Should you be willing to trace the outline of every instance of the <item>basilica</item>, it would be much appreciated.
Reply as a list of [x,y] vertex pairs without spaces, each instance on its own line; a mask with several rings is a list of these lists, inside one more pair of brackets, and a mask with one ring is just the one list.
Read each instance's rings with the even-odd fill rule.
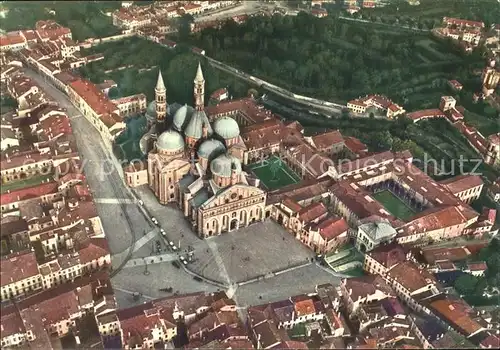
[[200,237],[204,238],[245,227],[254,222],[263,220],[266,198],[266,192],[259,188],[257,183],[244,172],[242,167],[245,145],[240,135],[240,130],[237,122],[229,116],[221,116],[210,121],[206,114],[204,105],[205,83],[201,66],[198,66],[194,82],[194,108],[190,106],[167,106],[166,90],[162,76],[160,71],[155,89],[155,100],[148,106],[147,117],[150,129],[141,141],[141,149],[147,156],[147,165],[143,171],[134,173],[134,178],[126,178],[130,185],[148,184],[161,204],[176,203],[182,211]]

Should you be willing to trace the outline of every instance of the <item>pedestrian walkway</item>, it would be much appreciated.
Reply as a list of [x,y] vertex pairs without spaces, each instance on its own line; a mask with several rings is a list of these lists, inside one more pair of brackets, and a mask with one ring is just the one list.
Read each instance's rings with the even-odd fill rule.
[[124,266],[123,268],[127,268],[143,266],[147,264],[148,265],[156,264],[165,262],[169,262],[177,260],[178,258],[177,254],[173,253],[164,253],[166,254],[154,255],[142,258],[137,258],[129,260]]
[[137,252],[137,251],[145,245],[154,238],[158,236],[159,236],[158,230],[159,229],[155,228],[144,236],[135,242],[133,253]]
[[95,198],[94,201],[95,203],[106,204],[135,204],[138,202],[135,200],[128,199],[110,198]]

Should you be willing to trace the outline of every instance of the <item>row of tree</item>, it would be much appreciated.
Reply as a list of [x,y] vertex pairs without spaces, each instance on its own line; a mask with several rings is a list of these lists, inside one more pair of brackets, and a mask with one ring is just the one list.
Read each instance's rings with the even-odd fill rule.
[[[406,32],[402,33],[374,30],[365,24],[351,23],[330,17],[319,19],[302,12],[295,16],[252,17],[246,23],[239,25],[233,22],[228,22],[220,29],[207,29],[199,33],[192,34],[188,39],[192,45],[204,48],[210,56],[292,90],[328,99],[334,98],[348,100],[359,95],[376,92],[391,95],[399,91],[401,85],[420,75],[429,77],[438,72],[445,78],[450,78],[459,70],[469,73],[468,67],[469,61],[459,57],[454,61],[448,59],[437,65],[433,52],[447,49],[442,42],[436,42],[424,35]],[[418,41],[432,41],[433,50],[426,49]],[[424,65],[421,56],[428,56],[428,63]],[[442,87],[442,83],[433,87],[438,90]]]

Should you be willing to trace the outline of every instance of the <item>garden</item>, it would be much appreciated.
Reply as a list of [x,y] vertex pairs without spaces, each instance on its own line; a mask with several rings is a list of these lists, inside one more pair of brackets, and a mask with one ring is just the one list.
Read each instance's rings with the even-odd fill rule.
[[468,261],[485,261],[487,265],[487,269],[484,276],[474,276],[470,274],[463,274],[454,281],[453,286],[466,302],[473,306],[481,306],[496,305],[500,304],[500,242],[496,237],[490,241],[489,245],[482,249],[476,256],[472,256]]

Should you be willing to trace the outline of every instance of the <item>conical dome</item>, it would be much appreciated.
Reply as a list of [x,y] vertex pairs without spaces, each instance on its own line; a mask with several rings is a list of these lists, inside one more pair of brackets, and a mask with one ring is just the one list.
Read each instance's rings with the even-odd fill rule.
[[235,120],[229,117],[225,116],[220,118],[215,121],[214,126],[214,132],[220,136],[225,140],[232,139],[239,136],[240,134],[239,126]]
[[208,130],[208,135],[211,135],[213,132],[208,119],[204,111],[200,111],[196,110],[193,114],[186,127],[185,132],[184,130],[186,136],[196,139],[201,139],[203,132],[203,127],[205,124]]
[[213,160],[210,165],[210,169],[213,175],[224,177],[231,177],[234,169],[238,175],[242,170],[241,163],[239,159],[229,154],[223,154]]
[[197,153],[200,158],[210,159],[212,156],[225,152],[225,148],[223,143],[218,140],[213,139],[209,139],[209,140],[204,141],[200,146]]
[[159,150],[170,151],[176,151],[180,150],[184,148],[184,141],[182,135],[177,132],[173,130],[167,130],[161,134],[158,138],[157,143],[157,147]]

